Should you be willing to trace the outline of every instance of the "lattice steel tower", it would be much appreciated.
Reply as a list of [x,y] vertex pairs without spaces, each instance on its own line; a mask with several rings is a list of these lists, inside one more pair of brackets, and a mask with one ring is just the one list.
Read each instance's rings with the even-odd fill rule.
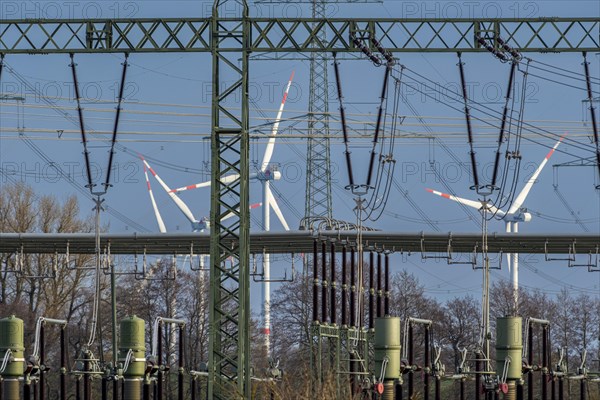
[[[327,58],[326,53],[314,52],[310,56],[309,115],[307,149],[305,216],[306,222],[317,217],[332,218],[332,210],[331,176],[330,153],[329,122]],[[312,18],[324,19],[327,0],[312,0]],[[325,45],[327,39],[325,30],[321,30],[318,35],[318,40]]]

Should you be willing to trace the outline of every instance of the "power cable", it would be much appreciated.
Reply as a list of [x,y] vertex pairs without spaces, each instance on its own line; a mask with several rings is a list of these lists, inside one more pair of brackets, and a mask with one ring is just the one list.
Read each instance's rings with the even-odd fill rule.
[[556,194],[560,201],[574,219],[575,223],[577,224],[581,227],[584,232],[589,232],[589,230],[585,224],[581,221],[577,215],[577,214],[572,208],[562,193],[559,189],[558,185],[557,184],[552,186],[554,186],[554,193]]
[[[529,206],[527,210],[537,217],[546,220],[557,223],[566,224],[577,224],[577,222],[570,219],[562,218],[551,215],[546,214],[532,209]],[[599,222],[600,218],[593,218],[583,219],[579,219],[583,224],[588,223]]]
[[[528,60],[532,62],[533,63],[542,65],[551,68],[556,69],[560,71],[582,77],[579,79],[585,82],[585,75],[574,71],[556,66],[551,64],[545,63],[535,59],[531,58],[525,58]],[[599,84],[600,82],[600,78],[592,77],[592,80],[596,80]],[[539,69],[541,67],[535,67]]]
[[90,160],[89,158],[90,154],[87,143],[87,138],[85,132],[85,126],[83,118],[83,112],[80,100],[78,80],[77,81],[76,65],[74,59],[74,54],[72,53],[70,54],[71,62],[70,67],[71,67],[77,105],[78,118],[81,137],[82,141],[85,164],[87,177],[87,186],[92,193],[94,184],[92,180],[90,164]]
[[[52,101],[44,96],[39,96],[51,109],[77,127],[79,126],[79,121],[66,111],[64,111]],[[33,93],[39,94],[39,89],[32,85],[15,70],[4,61],[4,67],[18,80]],[[147,159],[154,162],[155,164],[160,165],[166,168],[177,169],[181,170],[182,169],[171,163],[166,163],[152,157],[147,157]],[[115,146],[121,151],[126,153],[133,157],[138,158],[137,152],[130,149],[122,145],[117,142]],[[186,168],[185,171],[193,171],[193,168]],[[199,169],[194,172],[200,173],[203,172]],[[86,127],[90,132],[94,133],[94,131]]]
[[[523,129],[532,133],[538,136],[549,138],[553,140],[557,140],[564,135],[555,133],[538,127],[532,124],[523,122]],[[497,121],[498,119],[495,114],[499,114],[498,111],[474,100],[470,100],[470,105],[475,105],[488,110],[487,112],[473,106],[473,108],[485,115],[491,116],[492,117],[491,121]],[[428,88],[447,97],[447,93],[443,93],[440,89],[436,88],[434,82],[420,74],[404,67],[408,72],[413,74],[426,81],[433,82],[434,86],[423,85]],[[584,144],[576,141],[571,138],[566,138],[565,141],[569,141],[570,145],[584,151],[590,151],[588,147]],[[419,89],[404,83],[405,86],[409,87],[426,96],[432,98],[431,94]],[[489,121],[482,118],[472,117],[488,125],[498,128],[498,127]],[[441,101],[441,103],[448,107],[463,113],[457,107],[453,106],[447,102]],[[459,98],[460,94],[451,90],[447,90]],[[414,78],[410,77],[414,82],[423,83]],[[561,151],[566,154],[573,155],[557,149],[557,151]],[[535,143],[532,139],[526,139]],[[550,146],[542,145],[546,147]],[[539,131],[544,133],[537,132]]]
[[429,218],[428,214],[424,212],[418,204],[411,197],[408,190],[404,189],[394,177],[392,181],[395,186],[400,193],[405,199],[408,203],[417,213],[421,217],[422,221],[426,222],[432,229],[438,232],[440,231],[439,227]]
[[[589,64],[587,61],[587,53],[583,51],[583,62],[586,79],[586,87],[588,96],[588,100],[590,107],[591,121],[593,132],[593,139],[596,149],[596,158],[598,170],[600,174],[600,136],[598,131],[598,127],[596,123],[596,116],[594,104],[594,99],[592,93],[590,76],[589,69]],[[600,184],[596,186],[596,189],[600,189]]]
[[[422,219],[414,218],[387,210],[384,210],[383,214],[399,220],[402,220],[408,222],[414,223],[418,223],[422,224],[424,222],[428,223]],[[434,226],[441,225],[453,225],[464,222],[470,221],[470,218],[459,218],[447,220],[436,220],[434,221],[429,219]]]
[[[366,218],[374,222],[378,220],[381,216],[386,207],[391,191],[391,185],[394,175],[396,162],[394,155],[396,131],[398,120],[398,111],[400,100],[400,85],[398,81],[395,81],[394,90],[394,99],[392,107],[390,138],[387,147],[387,154],[384,154],[386,143],[385,130],[383,131],[382,138],[379,149],[379,160],[377,167],[375,189],[366,207],[368,211]],[[384,117],[384,127],[387,116],[387,112]],[[383,191],[380,198],[380,193],[383,185]],[[374,215],[375,211],[379,211],[378,213]],[[388,97],[386,94],[386,103]],[[385,184],[381,183],[385,180]]]
[[[590,147],[584,144],[576,141],[571,138],[565,138],[564,141],[568,141],[571,146],[583,151],[588,152],[592,152],[586,147]],[[420,90],[415,86],[413,86],[405,82],[404,84],[405,86],[418,92],[429,98],[435,99],[430,93]],[[547,145],[533,139],[522,134],[523,139],[527,140],[527,141],[538,145],[545,148],[552,148],[552,146]],[[554,140],[559,140],[558,134],[551,132],[547,132],[553,137],[548,137],[548,136],[535,131],[530,131],[536,135]],[[577,158],[580,158],[580,155],[577,155],[559,148],[555,151]],[[462,113],[462,110],[446,102],[442,102],[445,106],[453,109],[458,112]],[[497,126],[492,123],[476,117],[472,117],[484,123],[493,127],[498,128]],[[490,113],[481,112],[489,115]],[[526,125],[525,123],[522,125]]]
[[[425,84],[426,88],[434,91],[448,97],[448,92],[459,98],[461,95],[455,91],[448,89],[446,93],[442,92],[434,81],[405,66],[401,66],[409,73],[411,73],[423,80],[432,83],[433,87]],[[557,134],[529,123],[523,123],[525,129],[527,126],[526,130],[538,135],[556,140],[563,136],[563,134]],[[470,104],[479,106],[483,109],[489,110],[487,112],[477,108],[475,109],[481,112],[481,113],[492,117],[491,121],[496,121],[499,119],[495,115],[500,113],[496,110],[486,105],[470,99]],[[589,151],[583,143],[571,140],[573,146],[577,145],[578,148],[585,151]],[[483,119],[477,117],[476,119],[489,125],[496,126]],[[441,103],[451,108],[456,110],[456,107],[453,106],[446,102],[441,101]],[[431,95],[415,88],[411,87],[424,95],[431,98]],[[413,77],[412,80],[416,82],[423,83]],[[546,134],[546,135],[536,131],[536,129]]]
[[[438,138],[433,138],[451,158],[464,170],[468,173],[469,170],[456,154],[450,149],[447,146],[443,141]],[[432,132],[431,128],[426,124],[424,119],[420,115],[404,93],[402,96],[404,103],[425,128],[427,132]],[[456,196],[456,192],[454,190],[441,175],[441,174],[437,169],[434,162],[430,161],[430,165],[433,171],[448,192],[455,196]],[[462,209],[473,223],[479,228],[480,226],[478,219],[472,210],[461,203],[459,203],[459,207]]]
[[[560,81],[555,80],[550,78],[535,74],[530,72],[529,74],[532,76],[548,82],[560,85],[574,89],[584,91],[586,91],[586,89],[581,87],[570,84]],[[591,92],[597,95],[600,94],[600,92],[596,91]]]
[[[521,170],[520,166],[522,158],[520,148],[521,148],[522,122],[524,120],[525,94],[527,83],[527,77],[528,65],[526,71],[523,76],[521,99],[516,128],[516,137],[511,151],[511,146],[513,118],[513,113],[515,108],[516,96],[512,96],[512,104],[510,108],[509,126],[506,147],[505,160],[515,160],[514,167],[515,172],[510,175],[510,162],[504,162],[502,182],[500,186],[500,190],[495,201],[492,202],[496,208],[495,212],[491,213],[490,218],[495,218],[499,210],[505,207],[509,209],[514,200]],[[508,191],[509,195],[505,197],[504,194],[507,188],[507,181],[508,176],[512,177],[509,190]],[[507,93],[516,88],[508,89]],[[507,105],[510,94],[508,95],[507,94]]]
[[[75,181],[72,176],[66,173],[59,164],[55,162],[42,150],[32,141],[28,137],[25,133],[20,137],[24,143],[40,158],[48,165],[52,165],[60,176],[64,179],[75,189],[88,199],[93,201],[94,197],[82,186]],[[111,207],[105,205],[104,207],[107,212],[125,224],[132,227],[140,232],[151,232],[150,230]],[[7,171],[3,171],[4,176],[11,176]]]
[[[87,198],[93,201],[93,197],[68,174],[63,170],[59,164],[55,162],[42,150],[32,141],[28,137],[23,131],[20,137],[27,146],[36,154],[49,165],[51,165],[55,168],[59,175],[63,177],[69,184]],[[106,206],[104,207],[109,213],[122,222],[129,226],[131,226],[138,231],[143,232],[151,232],[149,230],[113,208]],[[4,61],[0,65],[1,65],[14,75],[17,79],[21,80],[20,76],[9,66]],[[71,115],[67,114],[63,115],[66,119],[77,124],[77,121],[73,121]],[[25,79],[21,82],[27,85],[35,92],[37,89],[29,84]],[[11,175],[2,169],[1,168],[0,172],[8,178]],[[0,68],[0,79],[2,75]]]

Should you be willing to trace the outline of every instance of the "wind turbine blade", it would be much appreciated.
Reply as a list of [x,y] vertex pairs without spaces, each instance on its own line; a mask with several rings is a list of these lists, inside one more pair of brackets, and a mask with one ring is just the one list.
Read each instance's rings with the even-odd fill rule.
[[154,197],[149,179],[146,165],[144,165],[144,172],[147,185],[148,192],[150,197],[154,212],[155,216],[159,229],[160,233],[166,233],[166,229],[165,225],[158,208]]
[[279,126],[281,119],[285,103],[287,99],[289,90],[291,86],[294,75],[294,70],[291,75],[285,90],[284,95],[273,126],[271,135],[269,139],[261,165],[261,172],[265,172],[272,157],[274,149],[275,141],[275,137],[278,131]]
[[[250,210],[255,209],[262,206],[262,203],[253,203],[255,204],[251,204],[249,207]],[[222,221],[232,217],[235,215],[233,212],[231,212],[227,214],[220,220]]]
[[197,183],[199,184],[189,185],[184,187],[173,189],[170,191],[173,193],[178,193],[183,191],[195,189],[203,187],[210,187],[211,185],[211,181],[206,181],[208,182]]
[[507,214],[512,214],[516,212],[520,209],[529,193],[547,162],[564,138],[564,136],[559,139],[559,140],[553,147],[542,161],[534,173],[529,179],[526,183],[523,189],[516,198],[510,208]]
[[267,200],[269,204],[279,219],[285,230],[288,231],[290,230],[289,225],[288,225],[278,204],[276,201],[274,196],[270,188],[267,187]]
[[[195,189],[205,187],[211,187],[211,181],[204,182],[175,189],[170,190],[173,193],[178,193],[183,191]],[[224,184],[232,182],[240,176],[238,174],[229,175],[222,178],[220,182]],[[250,179],[255,178],[257,174],[252,172],[250,175]]]
[[[478,201],[470,200],[462,198],[430,189],[425,189],[429,192],[434,194],[456,202],[475,208],[479,210],[483,208],[482,202]],[[492,205],[488,204],[487,210],[488,213],[497,214],[501,216],[506,215],[503,211]]]
[[472,207],[477,209],[481,209],[483,207],[482,206],[481,202],[462,198],[430,189],[425,189],[429,192],[447,199]]
[[183,214],[187,217],[189,221],[193,223],[197,222],[191,211],[187,205],[175,194],[171,190],[167,184],[163,181],[151,167],[143,157],[141,157],[144,164],[154,177],[167,193]]

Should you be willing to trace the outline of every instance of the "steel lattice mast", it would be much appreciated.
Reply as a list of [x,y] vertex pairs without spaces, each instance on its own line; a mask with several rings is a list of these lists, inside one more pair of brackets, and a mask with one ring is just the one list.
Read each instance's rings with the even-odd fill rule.
[[[306,173],[305,224],[313,219],[321,217],[331,219],[332,213],[331,176],[330,153],[329,122],[327,59],[326,53],[315,52],[311,54],[310,65],[309,114],[307,148]],[[312,18],[325,18],[325,10],[326,0],[312,0]],[[321,43],[327,43],[327,35],[325,30],[319,32],[318,38]]]
[[[213,7],[213,14],[210,26],[213,64],[212,101],[211,173],[210,256],[209,373],[208,398],[216,399],[250,398],[250,351],[249,332],[250,310],[250,273],[249,230],[250,222],[249,199],[249,103],[248,99],[249,53],[248,44],[250,33],[247,2],[243,0],[239,3],[225,0],[216,0]],[[231,19],[231,10],[226,10],[227,17],[220,17],[219,11],[226,3],[238,5],[240,16]],[[229,246],[222,243],[226,237],[235,237],[235,242]],[[235,97],[240,98],[240,105],[235,108]],[[223,179],[230,175],[237,176],[232,179]]]

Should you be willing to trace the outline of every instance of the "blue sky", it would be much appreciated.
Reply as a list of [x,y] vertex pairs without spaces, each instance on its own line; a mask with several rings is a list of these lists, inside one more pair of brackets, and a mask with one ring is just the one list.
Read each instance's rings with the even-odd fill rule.
[[[158,231],[145,186],[142,166],[135,154],[144,154],[169,186],[177,187],[209,179],[203,165],[209,161],[208,143],[211,70],[210,56],[201,54],[132,55],[130,59],[121,128],[120,143],[130,151],[115,154],[114,186],[105,197],[107,204],[151,231]],[[24,106],[0,102],[0,157],[3,169],[34,186],[41,193],[53,193],[62,198],[77,191],[18,137],[17,128],[22,127],[48,157],[74,176],[78,185],[85,185],[82,150],[76,126],[47,105],[49,101],[75,118],[73,88],[68,55],[34,56],[6,56],[6,64],[22,78],[5,69],[2,77],[1,92],[26,96]],[[521,232],[600,233],[600,194],[594,188],[597,172],[592,168],[560,168],[556,179],[552,165],[592,155],[581,148],[592,147],[584,131],[590,115],[582,103],[586,92],[529,76],[526,87],[525,120],[559,135],[565,133],[582,145],[567,140],[552,157],[524,205],[534,213],[533,221],[520,225]],[[394,151],[398,184],[442,232],[477,232],[476,224],[454,203],[426,192],[426,187],[446,191],[429,166],[432,160],[459,197],[474,198],[468,174],[458,168],[455,161],[442,147],[426,138],[397,139]],[[600,16],[600,5],[595,1],[558,1],[472,2],[386,1],[382,4],[330,4],[327,12],[334,17],[495,17]],[[0,17],[9,19],[51,17],[80,18],[207,16],[212,3],[193,1],[170,1],[168,8],[163,1],[108,1],[67,2],[1,2]],[[254,108],[260,108],[268,120],[274,118],[285,85],[292,70],[297,74],[283,116],[301,116],[308,108],[309,63],[305,61],[253,61],[251,67],[252,126],[265,123],[264,117]],[[123,55],[108,55],[76,55],[77,69],[83,96],[95,100],[84,102],[84,117],[91,130],[111,131]],[[410,84],[432,97],[405,86],[403,94],[416,111],[460,161],[469,162],[463,114],[442,104],[460,105],[414,81]],[[274,185],[283,198],[278,200],[290,225],[296,227],[304,211],[306,140],[295,138],[278,141],[272,162],[279,163],[284,178]],[[359,130],[374,121],[383,72],[364,60],[342,62],[340,66],[347,110]],[[451,296],[480,291],[480,274],[471,271],[470,266],[448,266],[442,263],[422,262],[419,255],[394,258],[394,269],[407,268],[421,279],[429,294],[443,300]],[[566,262],[545,262],[542,256],[522,255],[521,284],[555,294],[564,285],[572,290],[598,294],[600,274],[567,267]],[[509,68],[488,54],[465,54],[463,58],[471,98],[498,112],[502,110]],[[399,63],[431,80],[446,93],[460,88],[456,54],[401,54]],[[383,217],[369,225],[381,229],[418,232],[433,231],[395,186]],[[354,221],[352,197],[342,188],[346,183],[342,141],[332,141],[334,217]],[[535,142],[524,140],[521,149],[523,160],[518,192],[556,140],[531,136]],[[189,231],[189,225],[155,181],[151,182],[168,231]],[[251,5],[251,16],[311,16],[307,5],[289,4]],[[583,74],[581,53],[527,54],[532,59]],[[209,192],[199,190],[181,195],[197,217],[209,215]],[[483,139],[482,132],[495,135],[497,131],[476,127],[477,154],[482,165],[492,161],[494,138]],[[399,133],[427,133],[404,101],[398,113],[406,117]],[[357,174],[364,173],[369,140],[355,140],[351,143]],[[92,157],[99,180],[107,161],[106,146],[91,146]],[[135,232],[135,228],[105,213],[103,217],[112,232]],[[252,161],[261,162],[266,140],[253,140]],[[600,56],[588,54],[592,76],[600,78]],[[333,71],[330,67],[330,111],[337,112]],[[252,184],[251,202],[261,201],[260,186]],[[581,87],[584,81],[568,80],[553,74],[543,75]],[[491,222],[490,231],[504,231],[503,222]],[[282,261],[276,263],[272,276],[290,265]],[[83,211],[91,210],[93,203],[80,196]],[[509,278],[505,268],[494,275],[494,280]],[[516,79],[520,98],[524,75],[519,72]],[[259,229],[260,210],[253,216],[253,229]],[[259,288],[253,285],[253,304],[259,296]],[[283,230],[273,216],[272,230]],[[339,123],[332,122],[332,129],[339,129]]]

